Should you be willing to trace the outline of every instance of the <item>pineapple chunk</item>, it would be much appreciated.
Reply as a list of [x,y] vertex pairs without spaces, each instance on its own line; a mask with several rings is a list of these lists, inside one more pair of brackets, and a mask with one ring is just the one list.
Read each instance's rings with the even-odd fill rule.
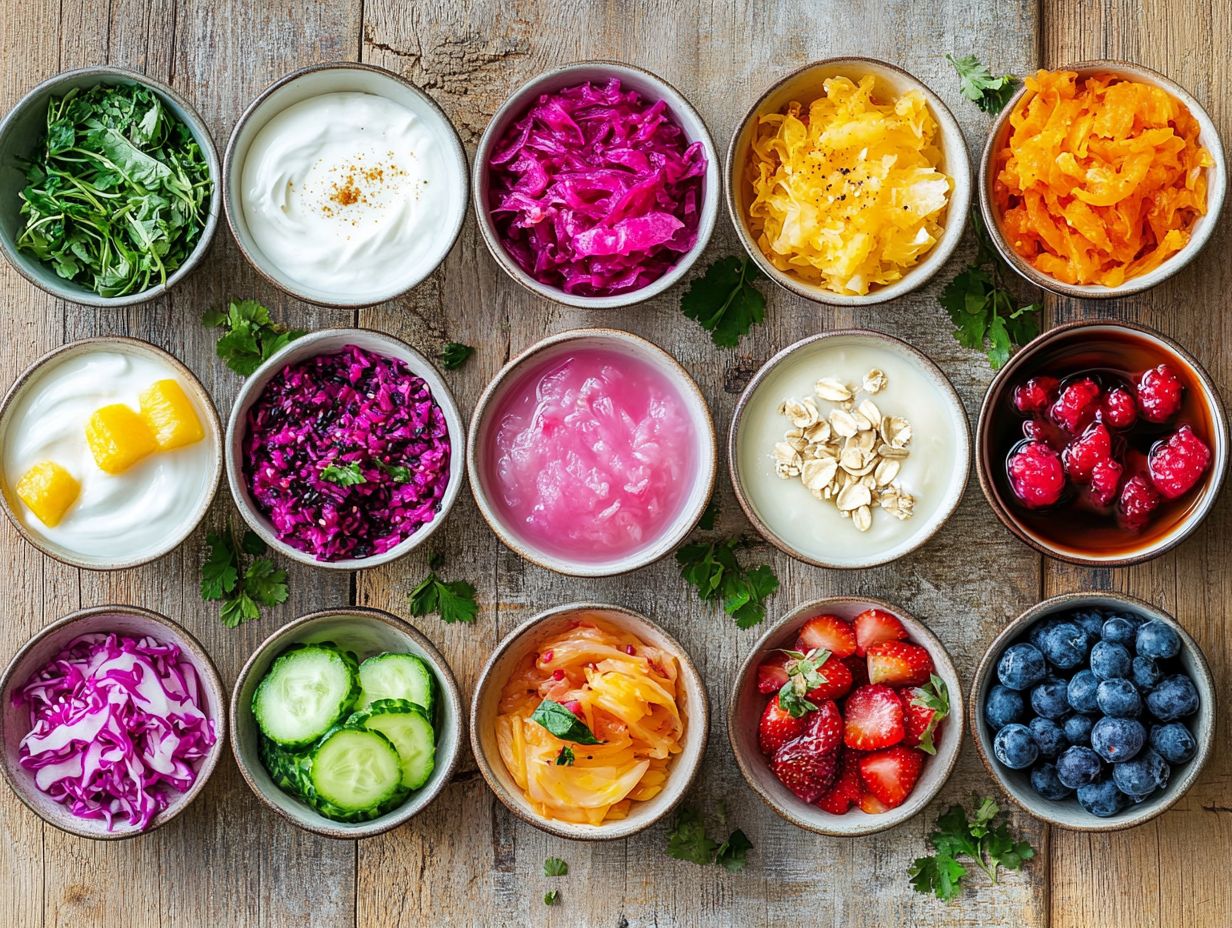
[[159,449],[167,451],[196,443],[204,437],[204,431],[191,401],[177,381],[170,379],[162,379],[153,384],[140,395],[141,416],[153,432]]
[[112,404],[100,408],[91,416],[86,426],[86,439],[92,454],[100,469],[112,475],[122,473],[144,458],[157,450],[158,446],[154,433],[146,421],[129,407],[123,404]]
[[34,465],[21,477],[16,486],[16,494],[46,527],[53,527],[59,524],[67,510],[73,505],[80,493],[80,483],[64,468],[52,461],[43,461]]

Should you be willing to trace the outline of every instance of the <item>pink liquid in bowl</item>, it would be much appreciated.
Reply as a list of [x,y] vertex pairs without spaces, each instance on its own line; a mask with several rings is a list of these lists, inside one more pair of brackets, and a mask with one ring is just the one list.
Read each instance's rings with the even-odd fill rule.
[[696,433],[683,397],[667,377],[646,361],[609,349],[582,348],[545,362],[521,377],[500,401],[488,450],[494,502],[503,519],[526,543],[546,553],[571,560],[598,562],[619,559],[656,543],[679,514],[689,494],[697,466]]

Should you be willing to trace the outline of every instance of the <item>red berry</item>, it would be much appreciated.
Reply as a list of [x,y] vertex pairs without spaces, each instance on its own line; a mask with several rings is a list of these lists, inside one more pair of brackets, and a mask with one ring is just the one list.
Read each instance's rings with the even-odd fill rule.
[[949,714],[950,709],[947,688],[942,684],[936,687],[931,683],[926,687],[914,687],[899,691],[904,704],[904,721],[905,735],[903,744],[909,747],[916,747],[930,755],[935,754],[940,724]]
[[1109,427],[1120,430],[1128,429],[1136,422],[1138,415],[1137,405],[1131,392],[1123,387],[1116,387],[1105,396],[1101,413],[1101,418]]
[[1011,455],[1007,463],[1007,471],[1014,494],[1029,508],[1041,508],[1053,505],[1060,499],[1066,483],[1060,457],[1050,446],[1037,441],[1029,441],[1020,445]]
[[1162,499],[1158,492],[1148,479],[1142,475],[1135,475],[1127,480],[1122,487],[1118,501],[1118,510],[1122,524],[1132,530],[1140,530],[1149,522],[1151,516],[1161,503]]
[[1022,431],[1025,438],[1047,444],[1055,450],[1062,451],[1071,440],[1069,435],[1050,421],[1042,418],[1024,421]]
[[866,654],[868,647],[882,641],[907,639],[907,631],[898,618],[884,610],[873,608],[858,614],[853,621],[857,642],[857,654],[862,655]]
[[823,684],[808,691],[805,698],[816,706],[826,700],[837,699],[845,695],[852,689],[854,680],[850,668],[842,661],[831,656],[817,671],[826,680]]
[[829,790],[817,800],[816,804],[825,811],[835,814],[845,814],[852,805],[858,803],[864,791],[858,772],[859,753],[842,748],[839,758],[835,782]]
[[837,763],[842,744],[842,718],[834,702],[828,700],[815,712],[810,714],[808,728],[797,737],[783,744],[774,754],[771,766],[776,777],[799,798],[808,803],[816,802],[833,784],[837,775]]
[[856,652],[857,642],[855,631],[850,623],[833,615],[821,615],[807,621],[800,630],[796,649],[805,652],[818,648],[823,648],[839,659],[847,657]]
[[893,686],[917,686],[927,682],[935,668],[929,652],[921,646],[901,641],[887,641],[871,646],[867,652],[869,675],[870,682],[874,684],[884,683]]
[[853,681],[853,688],[857,688],[861,686],[865,685],[869,682],[867,664],[866,658],[858,654],[845,659],[843,662],[852,673]]
[[872,753],[861,758],[859,764],[860,778],[870,792],[888,808],[894,808],[902,804],[910,794],[916,784],[923,766],[924,754],[913,749],[900,746]]
[[786,664],[790,658],[785,652],[777,652],[760,664],[757,670],[757,683],[758,691],[764,695],[777,693],[787,681],[788,675]]
[[1078,435],[1094,420],[1102,394],[1099,386],[1090,378],[1084,377],[1069,384],[1064,388],[1049,410],[1049,416],[1054,422],[1072,435]]
[[1123,474],[1122,464],[1111,458],[1098,461],[1093,467],[1091,475],[1091,498],[1099,507],[1107,507],[1116,499]]
[[1033,377],[1016,387],[1013,394],[1013,400],[1015,407],[1020,413],[1027,415],[1042,411],[1056,399],[1059,382],[1056,378],[1046,376]]
[[884,804],[875,796],[870,792],[866,792],[861,797],[859,801],[859,806],[862,811],[868,814],[880,814],[889,811],[889,807]]
[[874,684],[860,687],[848,697],[845,707],[846,715],[844,731],[844,742],[847,747],[859,750],[874,750],[898,744],[904,738],[903,706],[898,694],[888,686]]
[[1148,469],[1152,482],[1164,498],[1170,500],[1178,498],[1193,488],[1211,464],[1211,453],[1209,447],[1195,434],[1189,426],[1185,424],[1165,441],[1159,442],[1152,448],[1148,458]]
[[758,731],[758,742],[763,755],[770,757],[785,743],[799,736],[808,725],[808,716],[794,717],[781,706],[777,696],[773,696],[768,702],[759,722]]
[[1141,377],[1137,389],[1139,406],[1144,420],[1153,423],[1164,423],[1180,410],[1184,387],[1176,372],[1165,363],[1145,372]]
[[1081,437],[1073,441],[1067,446],[1062,454],[1066,474],[1075,484],[1085,484],[1090,482],[1093,469],[1098,462],[1112,459],[1111,436],[1106,426],[1101,423],[1096,423],[1087,428]]

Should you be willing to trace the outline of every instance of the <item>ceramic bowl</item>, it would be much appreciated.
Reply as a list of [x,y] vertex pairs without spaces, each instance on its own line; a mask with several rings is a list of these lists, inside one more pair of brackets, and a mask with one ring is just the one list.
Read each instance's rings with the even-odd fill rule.
[[1053,69],[1074,71],[1083,76],[1098,73],[1109,73],[1124,78],[1160,87],[1186,106],[1199,124],[1199,142],[1210,152],[1215,164],[1206,170],[1208,185],[1208,206],[1206,214],[1198,219],[1185,246],[1152,271],[1130,279],[1118,286],[1080,285],[1066,283],[1040,271],[1021,257],[1008,243],[1002,230],[998,213],[993,203],[993,192],[997,170],[994,160],[997,152],[1003,148],[1010,130],[1010,116],[1027,100],[1028,90],[1023,86],[1004,108],[994,122],[983,151],[979,173],[979,208],[990,238],[1001,257],[1023,277],[1037,286],[1061,295],[1082,299],[1116,298],[1147,290],[1175,274],[1192,261],[1205,245],[1218,225],[1227,186],[1227,168],[1224,150],[1217,128],[1209,115],[1192,95],[1164,75],[1137,64],[1112,60],[1097,60]]
[[[312,612],[288,623],[261,642],[240,672],[230,701],[231,748],[243,778],[264,805],[302,829],[331,838],[356,839],[380,834],[407,822],[432,803],[448,784],[456,769],[464,736],[465,720],[463,702],[454,676],[446,660],[429,640],[407,622],[385,611],[362,607],[345,607]],[[426,783],[397,808],[369,822],[343,823],[325,817],[275,785],[258,754],[258,730],[251,708],[254,691],[275,659],[293,644],[328,641],[357,654],[360,660],[385,651],[414,654],[426,662],[435,676],[437,707],[435,714],[436,753],[434,770]]]
[[[355,328],[319,330],[301,337],[275,353],[244,381],[228,419],[225,444],[226,475],[233,499],[243,519],[267,544],[293,560],[316,567],[349,571],[379,566],[409,554],[434,534],[447,517],[460,492],[464,477],[465,426],[451,392],[434,366],[421,354],[397,338],[377,331]],[[318,355],[339,351],[347,345],[354,345],[371,352],[402,360],[411,372],[425,381],[445,417],[451,446],[449,481],[434,518],[387,552],[367,557],[322,561],[278,538],[268,517],[259,510],[250,493],[244,474],[243,442],[246,432],[246,414],[260,397],[269,381],[284,368]]]
[[[866,330],[843,330],[810,336],[780,351],[756,373],[739,399],[728,434],[729,471],[739,504],[760,534],[785,553],[814,566],[833,568],[866,568],[893,561],[924,545],[953,514],[965,489],[969,472],[970,438],[966,413],[950,381],[926,356],[897,338]],[[792,424],[777,411],[782,401],[812,396],[818,378],[835,377],[856,388],[871,367],[885,370],[888,383],[882,391],[868,396],[885,416],[904,416],[912,427],[911,454],[903,463],[904,477],[893,482],[915,495],[914,516],[902,522],[874,505],[871,530],[860,534],[830,501],[816,500],[798,477],[787,481],[777,476],[773,451]],[[819,408],[825,414],[833,404],[821,401]]]
[[[555,302],[585,309],[611,309],[641,303],[663,292],[682,279],[704,250],[711,237],[719,209],[719,187],[718,154],[708,129],[699,114],[679,91],[660,77],[644,69],[612,61],[583,61],[548,70],[522,85],[496,112],[480,139],[473,166],[474,209],[483,239],[496,262],[513,280],[536,295]],[[622,87],[636,91],[647,100],[664,100],[689,141],[702,143],[707,161],[696,242],[662,277],[637,290],[609,296],[588,296],[568,293],[559,288],[539,282],[529,274],[509,255],[501,241],[489,208],[489,160],[493,151],[510,126],[522,118],[540,95],[585,82],[604,84],[613,77],[619,78]]]
[[[997,636],[979,663],[970,690],[969,714],[971,731],[982,762],[1005,793],[1028,813],[1046,822],[1069,830],[1099,832],[1115,831],[1139,825],[1159,815],[1176,803],[1196,781],[1215,746],[1216,692],[1210,669],[1197,643],[1173,617],[1153,605],[1123,594],[1101,593],[1068,593],[1050,598],[1026,610]],[[1032,790],[1027,770],[1012,770],[999,763],[993,755],[993,732],[985,720],[983,708],[988,693],[997,682],[996,664],[1005,648],[1027,633],[1032,626],[1049,616],[1085,607],[1136,613],[1150,620],[1158,619],[1175,628],[1183,644],[1178,660],[1195,685],[1201,701],[1198,714],[1186,720],[1197,745],[1197,754],[1185,764],[1173,765],[1171,779],[1166,788],[1141,804],[1131,805],[1113,817],[1101,818],[1085,811],[1074,798],[1062,801],[1045,800]]]
[[[1191,354],[1166,336],[1147,327],[1121,321],[1083,321],[1061,325],[1043,333],[1014,355],[994,378],[986,394],[979,415],[976,438],[977,473],[981,487],[994,513],[1017,537],[1048,556],[1086,566],[1123,566],[1148,560],[1173,548],[1194,532],[1213,507],[1227,475],[1229,449],[1227,416],[1213,380]],[[1009,449],[1001,418],[1012,414],[1011,399],[1015,386],[1029,378],[1045,360],[1083,357],[1090,347],[1112,339],[1123,340],[1150,353],[1151,367],[1165,360],[1197,387],[1194,415],[1202,419],[1212,449],[1212,464],[1200,490],[1185,497],[1187,507],[1167,529],[1145,536],[1137,546],[1095,547],[1078,543],[1068,544],[1045,533],[1039,526],[1031,525],[1033,517],[1018,506],[1005,480],[1005,456]]]
[[[541,340],[508,362],[484,390],[471,417],[468,444],[467,467],[473,494],[480,511],[490,527],[508,548],[531,562],[563,574],[590,577],[618,575],[646,566],[673,551],[698,522],[713,492],[717,463],[715,433],[707,404],[694,380],[670,354],[652,343],[630,333],[612,329],[592,328],[568,331]],[[692,484],[678,515],[654,542],[631,554],[599,561],[569,558],[544,550],[518,534],[509,517],[497,503],[499,493],[489,468],[496,454],[489,451],[500,423],[495,419],[506,397],[531,372],[576,350],[599,348],[646,361],[674,384],[686,406],[694,427],[697,467]]]
[[[0,768],[13,791],[28,808],[49,824],[74,835],[96,839],[121,839],[143,834],[171,821],[191,803],[202,790],[217,765],[227,739],[226,693],[214,664],[201,644],[184,628],[159,613],[129,605],[104,605],[77,611],[43,628],[16,653],[0,678],[0,742],[3,746]],[[214,724],[216,742],[196,766],[196,779],[185,793],[168,792],[169,803],[143,832],[119,819],[111,831],[103,821],[80,818],[36,788],[33,773],[18,764],[20,742],[30,730],[28,708],[14,704],[14,694],[35,674],[72,641],[82,635],[112,633],[137,637],[152,636],[164,643],[177,645],[196,670],[200,684],[203,707]]]
[[[211,245],[217,226],[222,196],[220,192],[221,174],[217,152],[206,125],[191,104],[164,83],[134,72],[110,66],[92,66],[63,72],[44,81],[26,93],[0,122],[0,251],[17,271],[33,284],[54,297],[75,303],[106,308],[117,308],[146,302],[164,295],[197,267]],[[204,228],[195,246],[184,262],[161,283],[138,293],[114,297],[103,297],[84,287],[59,277],[52,268],[28,253],[17,250],[16,241],[25,223],[19,212],[21,201],[18,195],[27,184],[24,162],[36,153],[46,132],[47,106],[51,97],[63,95],[73,88],[87,88],[98,84],[111,85],[139,84],[155,92],[170,111],[186,125],[201,149],[214,187]]]
[[[769,278],[788,291],[818,303],[839,306],[862,306],[894,300],[922,286],[944,265],[961,241],[972,199],[971,167],[961,128],[943,101],[915,76],[888,62],[866,57],[838,57],[813,62],[786,75],[761,94],[740,121],[727,150],[725,175],[727,208],[740,241],[752,259]],[[953,185],[941,236],[929,252],[897,282],[874,288],[864,295],[839,294],[779,270],[765,257],[749,225],[748,206],[752,194],[745,174],[758,121],[763,115],[781,112],[788,103],[796,100],[806,105],[820,96],[825,79],[844,76],[854,81],[871,74],[876,78],[876,94],[896,97],[914,90],[922,93],[938,126],[938,142],[943,158],[939,170],[949,176]]]
[[[209,394],[196,377],[182,362],[167,352],[145,341],[126,337],[109,336],[83,339],[54,349],[36,361],[20,375],[0,402],[0,452],[8,446],[7,435],[23,413],[23,406],[33,390],[61,364],[102,350],[152,360],[169,371],[182,385],[192,402],[205,434],[201,443],[172,451],[167,455],[200,454],[209,456],[210,464],[198,497],[171,534],[158,544],[135,553],[118,550],[123,540],[117,536],[115,553],[105,555],[81,553],[48,535],[42,525],[16,497],[14,487],[21,474],[2,473],[3,491],[0,495],[0,507],[23,538],[43,553],[70,566],[92,570],[116,570],[129,568],[154,561],[176,549],[190,536],[206,515],[217,491],[223,468],[223,432],[217,411]],[[110,402],[123,402],[136,409],[138,397],[104,389],[100,393],[100,406]],[[143,468],[157,467],[163,455],[156,454],[115,480],[139,479]],[[0,453],[0,469],[4,463]]]
[[[482,776],[498,798],[514,815],[544,831],[563,838],[586,840],[622,839],[645,829],[664,817],[681,801],[695,779],[705,752],[708,735],[709,703],[704,681],[690,658],[679,643],[646,616],[620,606],[588,602],[577,602],[557,606],[535,615],[513,630],[498,644],[480,674],[470,712],[471,747]],[[686,723],[681,752],[669,763],[667,781],[661,792],[650,800],[634,802],[627,817],[594,825],[565,822],[543,818],[526,799],[505,766],[497,746],[495,722],[502,688],[523,659],[546,639],[570,627],[575,620],[584,615],[600,618],[634,635],[644,643],[674,653],[679,665],[679,689],[678,706]]]
[[[736,676],[729,701],[728,735],[738,766],[749,785],[772,810],[794,825],[820,834],[847,837],[870,834],[892,828],[917,814],[937,795],[953,770],[961,750],[964,714],[961,686],[956,668],[940,639],[923,623],[896,606],[874,598],[836,597],[811,601],[795,609],[770,628],[751,649]],[[757,669],[776,649],[793,648],[800,628],[809,620],[825,613],[850,621],[867,609],[882,609],[896,616],[908,631],[910,640],[925,648],[934,660],[935,672],[947,686],[951,713],[941,724],[937,738],[937,755],[926,758],[918,783],[902,805],[874,816],[854,808],[844,815],[835,815],[799,799],[775,777],[758,744],[758,725],[769,697],[758,693]]]
[[[295,298],[320,305],[341,308],[361,307],[395,299],[418,285],[444,261],[460,233],[465,218],[468,194],[468,172],[465,151],[448,117],[425,91],[394,73],[372,65],[350,62],[314,64],[290,73],[265,89],[247,108],[234,127],[225,152],[223,168],[224,206],[228,225],[246,259],[267,281]],[[437,220],[436,249],[418,272],[379,292],[352,293],[320,289],[297,281],[264,254],[251,233],[242,202],[242,177],[246,158],[257,135],[275,117],[293,105],[320,95],[343,92],[361,92],[383,97],[405,107],[434,132],[446,148],[450,171],[432,182],[447,185],[450,193],[448,209]]]

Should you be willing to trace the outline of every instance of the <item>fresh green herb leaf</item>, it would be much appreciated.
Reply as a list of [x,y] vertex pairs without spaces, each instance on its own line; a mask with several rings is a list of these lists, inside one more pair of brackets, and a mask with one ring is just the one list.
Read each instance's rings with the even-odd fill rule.
[[[230,528],[224,531],[207,533],[208,555],[201,568],[201,596],[205,601],[221,601],[220,618],[225,627],[233,628],[244,622],[259,619],[261,607],[271,607],[285,603],[289,594],[286,571],[275,567],[270,559],[262,556],[267,550],[265,543],[254,532],[246,531],[237,547]],[[242,554],[252,558],[245,567],[242,563]]]
[[559,892],[556,890],[551,890],[544,894],[544,904],[548,906],[559,904]]
[[763,621],[765,614],[765,600],[778,589],[779,581],[769,566],[763,565],[747,568],[740,564],[735,551],[744,544],[740,539],[728,539],[709,542],[696,542],[684,546],[675,553],[682,577],[695,588],[703,601],[721,603],[725,611],[734,618],[738,627],[747,629]]
[[596,738],[584,721],[564,706],[550,699],[544,699],[531,716],[531,720],[539,724],[558,739],[591,746],[604,743]]
[[944,680],[935,674],[931,674],[929,686],[912,690],[911,704],[920,708],[932,710],[933,714],[919,737],[917,747],[928,754],[935,755],[936,751],[934,738],[937,726],[950,712],[948,688]]
[[238,556],[229,532],[225,533],[207,533],[207,544],[209,548],[209,555],[202,565],[201,572],[201,595],[203,600],[211,601],[221,600],[235,589],[238,578]]
[[475,347],[455,342],[450,342],[445,345],[437,356],[444,368],[451,371],[463,366],[475,352]]
[[271,607],[285,603],[289,594],[286,572],[274,566],[273,562],[267,558],[259,557],[253,559],[244,573],[243,580],[245,593],[259,606]]
[[981,800],[970,820],[962,806],[954,805],[938,818],[936,828],[929,838],[936,854],[916,859],[907,871],[916,892],[935,894],[938,899],[949,900],[959,896],[968,869],[957,859],[964,856],[985,873],[993,884],[997,883],[998,868],[1016,870],[1035,856],[1035,850],[1026,842],[1017,840],[1010,834],[1007,820],[999,820],[1000,810],[994,799],[986,798]]
[[823,648],[811,649],[807,654],[798,651],[790,650],[784,651],[790,659],[786,665],[788,679],[781,688],[778,695],[779,705],[795,718],[801,718],[808,712],[819,708],[807,699],[806,693],[828,682],[821,669],[830,657],[830,652]]
[[408,467],[400,465],[390,465],[374,459],[375,465],[391,477],[395,483],[402,484],[409,483],[413,477]]
[[743,870],[747,861],[747,852],[752,849],[752,845],[748,838],[742,830],[737,829],[730,834],[726,841],[721,844],[716,853],[715,862],[730,872],[738,872]]
[[409,598],[412,615],[421,616],[436,613],[447,625],[459,622],[470,623],[474,621],[478,612],[474,586],[467,582],[459,580],[446,583],[439,579],[434,567],[441,565],[438,559],[434,566],[430,560],[431,571],[410,594]]
[[322,480],[333,483],[342,487],[348,487],[368,483],[362,472],[359,462],[350,462],[342,465],[330,464],[323,468],[320,474]]
[[250,375],[266,360],[291,341],[303,335],[302,331],[288,329],[271,321],[268,309],[254,300],[230,301],[225,311],[207,310],[201,319],[206,327],[223,329],[224,333],[219,339],[216,349],[218,356],[234,371],[244,376]]
[[711,336],[714,344],[719,347],[734,347],[754,326],[763,322],[765,313],[765,297],[752,283],[764,276],[750,257],[729,256],[715,261],[701,276],[694,279],[682,297],[681,310],[686,317],[696,320]]
[[667,854],[672,858],[689,861],[701,865],[707,865],[713,862],[719,845],[707,836],[700,814],[696,808],[687,805],[679,811],[673,828],[669,835]]
[[569,869],[567,864],[563,859],[556,857],[547,857],[544,863],[543,872],[546,877],[558,877],[567,875]]
[[574,753],[568,745],[562,747],[555,760],[555,765],[560,766],[572,766],[575,762],[575,757]]
[[999,113],[1007,104],[1017,90],[1018,80],[1012,75],[995,76],[973,55],[964,56],[956,59],[947,53],[946,58],[957,72],[960,82],[960,91],[964,97],[976,103],[979,108],[987,113]]

